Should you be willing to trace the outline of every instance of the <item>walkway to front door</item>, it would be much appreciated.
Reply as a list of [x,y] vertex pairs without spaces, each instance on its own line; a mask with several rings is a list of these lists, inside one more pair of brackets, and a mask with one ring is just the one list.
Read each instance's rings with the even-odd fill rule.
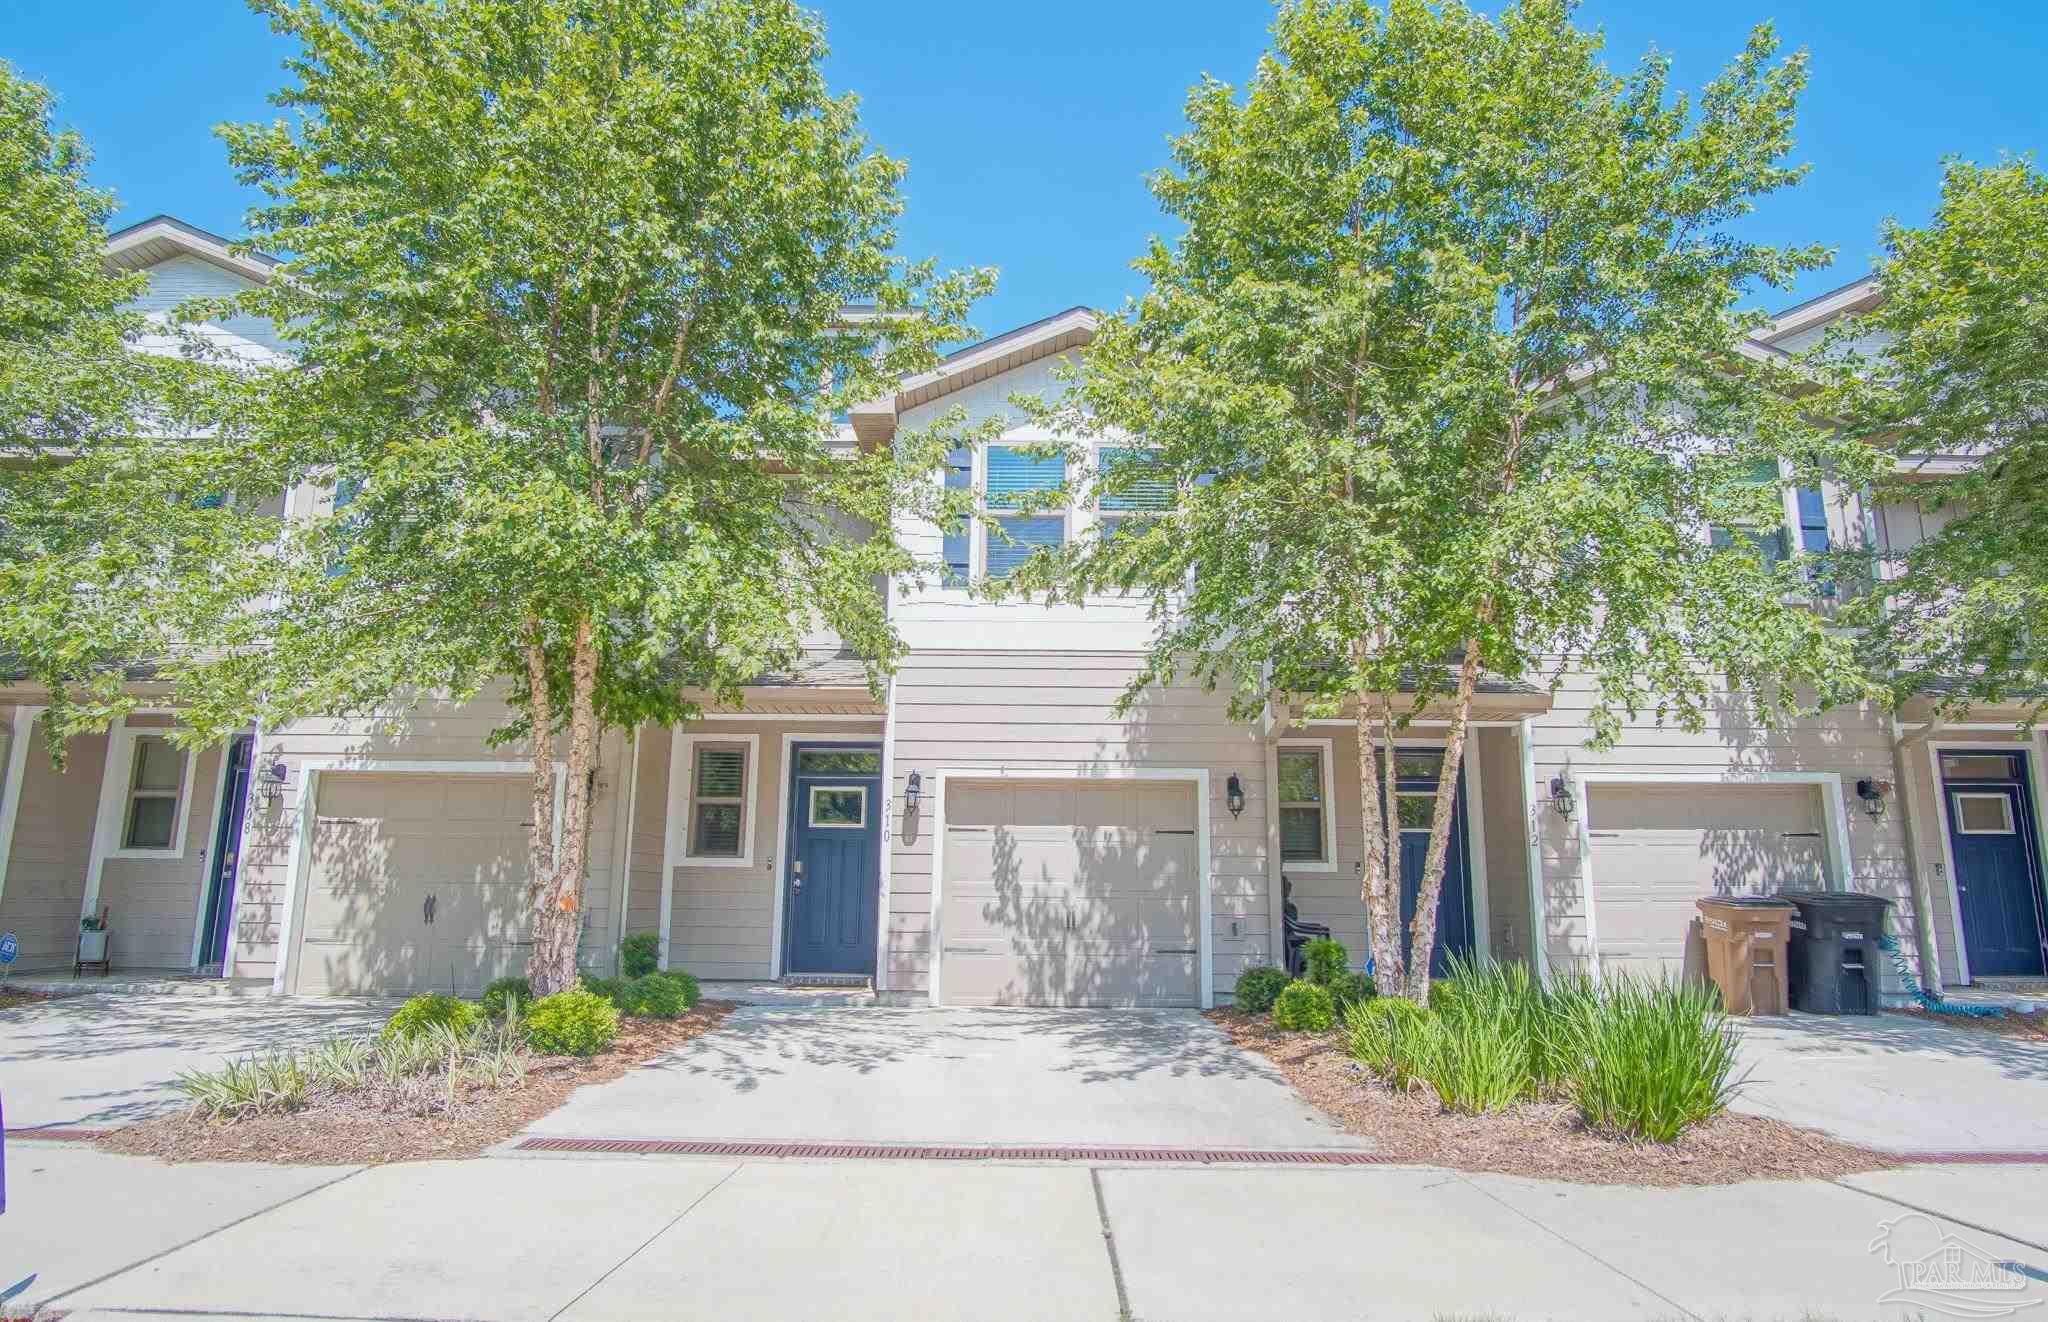
[[786,1009],[743,1005],[716,1030],[617,1081],[578,1090],[566,1105],[535,1123],[530,1134],[573,1137],[875,1142],[901,1144],[1064,1145],[1285,1149],[1369,1147],[1369,1141],[1343,1132],[1310,1108],[1270,1064],[1235,1047],[1222,1031],[1193,1011],[958,1008]]
[[796,975],[873,975],[876,967],[881,828],[887,805],[881,786],[881,749],[870,745],[818,744],[796,746],[790,784],[788,866],[785,897],[784,973]]

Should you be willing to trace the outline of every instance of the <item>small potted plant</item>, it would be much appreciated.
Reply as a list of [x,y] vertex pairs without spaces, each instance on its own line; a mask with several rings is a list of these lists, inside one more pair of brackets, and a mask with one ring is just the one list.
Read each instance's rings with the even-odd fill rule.
[[103,905],[97,913],[84,915],[81,919],[77,963],[79,969],[91,965],[97,965],[103,973],[108,966],[109,910]]

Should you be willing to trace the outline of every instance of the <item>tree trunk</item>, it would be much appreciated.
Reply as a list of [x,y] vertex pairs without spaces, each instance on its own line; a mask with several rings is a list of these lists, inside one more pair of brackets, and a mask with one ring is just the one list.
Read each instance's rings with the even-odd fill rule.
[[[533,945],[527,970],[534,997],[545,996],[574,985],[581,932],[582,904],[590,840],[591,786],[598,731],[594,705],[597,662],[592,623],[586,618],[578,622],[573,642],[567,760],[559,848],[552,848],[553,761],[541,715],[551,710],[537,648],[529,648],[529,668],[538,672],[534,682],[536,827],[531,856],[548,859],[549,866],[535,869],[530,890],[533,902]],[[544,795],[551,807],[544,813],[538,804]]]
[[1436,921],[1471,705],[1479,670],[1479,649],[1477,639],[1467,639],[1434,801],[1430,842],[1424,865],[1410,937],[1411,963],[1405,994],[1418,1004],[1427,1004]]
[[1371,732],[1372,708],[1368,694],[1361,690],[1356,696],[1357,761],[1360,785],[1364,848],[1361,893],[1367,920],[1367,938],[1376,986],[1399,986],[1401,978],[1401,956],[1399,934],[1398,888],[1389,884],[1389,860],[1382,818],[1382,801],[1376,790]]

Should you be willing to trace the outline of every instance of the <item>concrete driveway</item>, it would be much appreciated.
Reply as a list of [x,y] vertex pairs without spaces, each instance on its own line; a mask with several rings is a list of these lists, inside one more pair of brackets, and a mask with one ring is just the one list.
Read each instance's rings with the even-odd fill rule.
[[1795,1015],[1741,1021],[1744,1063],[1751,1070],[1750,1081],[1734,1108],[1820,1129],[1859,1145],[1900,1152],[2048,1152],[2048,1043],[2023,1040],[1896,1015],[1826,1017]]
[[539,1135],[595,1138],[1053,1145],[1191,1146],[1266,1149],[1369,1147],[1369,1141],[1344,1133],[1308,1106],[1266,1061],[1236,1048],[1221,1031],[1194,1012],[889,1008],[794,1009],[751,1006],[737,1009],[718,1030],[616,1081],[583,1089],[528,1131]]
[[106,1126],[124,1124],[184,1104],[169,1085],[181,1071],[213,1068],[228,1058],[311,1043],[331,1034],[375,1031],[390,1014],[392,1003],[251,996],[101,994],[66,997],[0,1012],[0,1096],[9,1130],[59,1126]]

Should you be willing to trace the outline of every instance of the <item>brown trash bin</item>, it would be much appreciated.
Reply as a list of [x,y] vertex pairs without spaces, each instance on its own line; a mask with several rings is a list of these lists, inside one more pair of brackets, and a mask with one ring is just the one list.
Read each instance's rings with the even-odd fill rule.
[[1785,1015],[1789,1004],[1788,943],[1791,923],[1798,911],[1791,903],[1771,897],[1716,897],[1697,900],[1707,949],[1709,976],[1720,991],[1723,1008],[1732,1015]]

